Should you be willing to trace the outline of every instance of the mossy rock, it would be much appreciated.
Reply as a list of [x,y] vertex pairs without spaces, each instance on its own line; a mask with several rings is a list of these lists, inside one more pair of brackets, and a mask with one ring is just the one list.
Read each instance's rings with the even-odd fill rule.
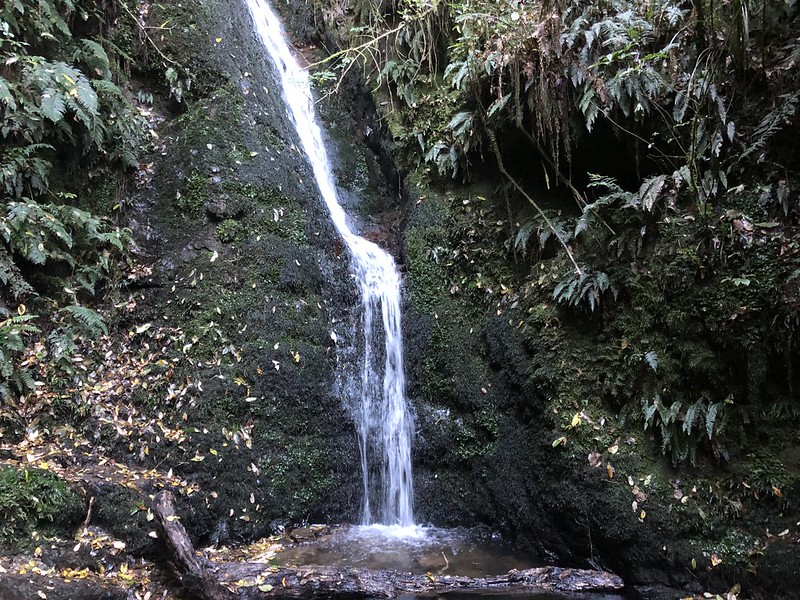
[[70,532],[80,523],[84,510],[84,503],[80,496],[54,474],[40,469],[19,469],[12,467],[0,467],[0,540],[12,544],[24,545],[30,542],[30,532],[34,530],[53,530],[64,534]]

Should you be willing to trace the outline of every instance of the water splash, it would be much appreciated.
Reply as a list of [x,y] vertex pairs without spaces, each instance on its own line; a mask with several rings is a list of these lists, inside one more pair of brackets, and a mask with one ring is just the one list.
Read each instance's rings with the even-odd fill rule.
[[308,73],[299,66],[290,50],[279,20],[265,0],[246,0],[257,32],[276,66],[282,85],[285,99],[304,151],[312,167],[317,184],[336,228],[350,251],[353,269],[361,294],[363,313],[363,349],[356,416],[361,456],[364,497],[362,509],[362,523],[366,525],[377,523],[409,527],[413,525],[411,454],[412,425],[406,402],[400,308],[400,281],[393,258],[375,244],[353,233],[348,224],[348,217],[339,203],[320,129],[316,119]]

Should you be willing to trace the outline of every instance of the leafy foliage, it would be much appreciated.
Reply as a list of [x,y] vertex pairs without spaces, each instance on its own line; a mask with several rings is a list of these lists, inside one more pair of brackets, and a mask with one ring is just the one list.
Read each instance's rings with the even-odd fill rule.
[[643,397],[642,402],[645,429],[650,428],[656,429],[661,440],[662,452],[671,454],[674,464],[689,459],[693,465],[696,460],[698,446],[704,438],[713,443],[714,452],[727,458],[727,452],[719,445],[719,438],[725,427],[725,406],[731,404],[731,400],[724,402],[711,402],[706,398],[701,398],[687,405],[684,411],[684,403],[678,400],[667,404],[656,391],[651,398]]
[[0,467],[0,540],[6,540],[15,542],[24,537],[35,527],[51,525],[55,521],[69,521],[70,514],[75,515],[79,505],[79,500],[76,494],[53,474],[39,469],[17,469],[10,467]]
[[[99,314],[81,304],[102,291],[115,275],[131,237],[104,218],[83,210],[75,190],[84,182],[73,173],[102,172],[104,176],[138,166],[136,156],[146,124],[118,83],[121,75],[116,48],[103,36],[107,31],[105,15],[98,4],[79,0],[15,0],[0,7],[0,40],[5,66],[0,78],[0,189],[4,195],[0,216],[0,280],[4,285],[0,303],[0,336],[0,391],[7,402],[32,390],[33,379],[23,355],[33,336],[41,334],[54,343],[53,352],[62,358],[60,369],[69,363],[69,350],[78,334],[95,336],[108,332]],[[43,305],[51,320],[26,313],[24,302]],[[62,304],[68,305],[60,313],[49,310]],[[10,307],[17,306],[18,315],[12,317]],[[72,169],[73,175],[65,178],[65,171]],[[63,187],[68,180],[75,189]]]
[[615,299],[618,292],[606,273],[585,271],[581,273],[571,273],[557,284],[553,292],[553,298],[559,303],[575,308],[579,308],[584,304],[591,312],[600,307],[602,299],[607,292]]
[[[796,338],[800,297],[796,282],[800,244],[792,230],[800,213],[795,179],[798,90],[796,3],[640,1],[634,0],[497,3],[475,0],[426,3],[407,0],[379,6],[363,2],[352,14],[332,0],[326,5],[356,19],[358,49],[377,39],[363,65],[386,97],[388,126],[408,157],[409,168],[419,164],[443,178],[489,179],[495,190],[478,211],[469,212],[456,237],[415,252],[451,269],[450,293],[457,294],[471,286],[503,295],[509,307],[526,301],[555,302],[575,315],[590,313],[602,336],[619,336],[623,349],[604,358],[614,399],[627,392],[627,407],[655,434],[675,462],[691,460],[704,448],[723,458],[733,422],[743,427],[758,415],[792,413],[798,354]],[[560,187],[578,208],[566,209],[554,189]],[[565,274],[564,253],[572,260],[572,272]],[[580,172],[589,161],[594,172]]]

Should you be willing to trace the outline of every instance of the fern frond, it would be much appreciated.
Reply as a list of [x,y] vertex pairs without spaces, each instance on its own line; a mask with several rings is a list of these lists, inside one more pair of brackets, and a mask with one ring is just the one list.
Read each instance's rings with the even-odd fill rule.
[[106,52],[102,45],[95,41],[87,39],[81,40],[82,52],[82,58],[91,69],[93,69],[96,75],[107,80],[111,79],[110,63]]
[[96,311],[90,308],[77,305],[72,305],[61,309],[61,312],[65,312],[71,315],[89,331],[93,335],[100,335],[98,334],[108,335],[108,329],[101,315]]
[[54,123],[56,123],[62,120],[66,111],[66,106],[63,94],[52,88],[46,88],[42,94],[40,109],[45,117]]

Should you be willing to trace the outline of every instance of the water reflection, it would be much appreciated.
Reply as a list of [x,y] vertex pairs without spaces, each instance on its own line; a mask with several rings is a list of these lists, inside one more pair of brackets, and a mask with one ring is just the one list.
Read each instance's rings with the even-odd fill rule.
[[508,547],[494,540],[482,538],[463,530],[451,530],[417,527],[376,526],[342,528],[313,542],[286,548],[279,556],[279,561],[286,566],[314,565],[379,570],[391,570],[419,574],[430,573],[476,577],[505,574],[512,569],[524,569],[542,565],[531,558],[512,553]]

